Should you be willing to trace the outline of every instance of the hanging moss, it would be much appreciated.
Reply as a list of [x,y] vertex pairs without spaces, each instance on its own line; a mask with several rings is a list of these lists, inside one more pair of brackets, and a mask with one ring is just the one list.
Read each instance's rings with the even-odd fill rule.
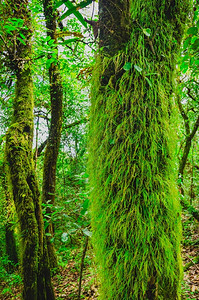
[[[96,259],[99,266],[99,274],[101,282],[101,290],[100,299],[124,300],[151,299],[180,299],[180,284],[182,273],[180,249],[181,230],[180,207],[175,181],[176,177],[174,154],[176,141],[174,123],[173,82],[176,60],[190,3],[183,1],[131,1],[130,7],[132,28],[131,37],[125,49],[121,48],[107,56],[107,52],[102,50],[98,56],[93,81],[90,132],[90,154],[89,158],[92,210],[93,241],[96,252]],[[111,20],[120,24],[120,20]]]

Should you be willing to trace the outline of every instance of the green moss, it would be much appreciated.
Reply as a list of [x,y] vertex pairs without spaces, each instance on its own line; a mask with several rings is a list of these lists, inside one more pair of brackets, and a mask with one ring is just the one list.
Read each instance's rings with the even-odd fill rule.
[[[100,299],[132,299],[180,299],[180,284],[182,273],[180,249],[181,230],[180,207],[177,190],[175,182],[177,173],[175,169],[174,153],[175,149],[175,132],[171,123],[174,118],[173,81],[175,65],[184,26],[185,17],[188,13],[186,5],[180,0],[169,6],[168,2],[148,1],[133,1],[131,4],[133,24],[131,38],[125,51],[116,52],[112,58],[104,57],[103,51],[98,58],[93,79],[90,133],[90,152],[89,161],[91,188],[93,240],[101,283],[101,290]],[[143,28],[150,28],[152,34],[149,38],[145,35]],[[123,67],[128,61],[130,67],[126,72]]]

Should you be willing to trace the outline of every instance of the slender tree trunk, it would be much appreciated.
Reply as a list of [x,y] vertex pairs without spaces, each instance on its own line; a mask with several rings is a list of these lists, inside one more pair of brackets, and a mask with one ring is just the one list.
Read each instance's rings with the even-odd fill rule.
[[100,299],[121,300],[156,299],[175,300],[180,299],[181,265],[180,245],[181,233],[180,204],[175,183],[174,157],[173,152],[175,137],[171,124],[173,120],[173,102],[172,98],[174,70],[184,28],[189,10],[189,1],[125,1],[119,0],[109,3],[104,0],[99,0],[99,20],[100,32],[99,39],[101,50],[98,56],[93,79],[90,133],[90,152],[89,159],[91,186],[93,239],[101,282],[101,290]]
[[[49,70],[50,91],[51,107],[51,122],[49,136],[46,147],[44,160],[43,183],[43,203],[48,203],[53,205],[55,200],[56,176],[56,167],[61,136],[62,118],[62,113],[63,91],[62,83],[58,65],[57,61],[58,59],[58,54],[54,54],[56,57],[54,62],[51,63]],[[44,13],[46,21],[47,35],[54,41],[55,45],[57,41],[56,34],[56,10],[54,10],[54,0],[44,0],[43,3],[44,9]],[[52,220],[47,228],[46,232],[51,234],[51,236],[47,236],[48,251],[50,259],[51,268],[56,268],[58,267],[56,254],[54,245],[52,241],[52,238],[54,234],[54,230]],[[58,53],[58,48],[56,44],[55,51]],[[51,211],[48,207],[48,213],[51,213]],[[52,55],[48,58],[52,59]]]
[[184,190],[183,184],[184,180],[184,171],[187,161],[188,157],[194,137],[199,127],[199,115],[195,122],[191,131],[190,126],[190,121],[185,111],[184,110],[179,98],[180,97],[177,97],[177,101],[179,109],[180,112],[184,121],[185,133],[186,131],[185,144],[182,156],[179,163],[178,176],[178,185],[181,195],[181,203],[182,207],[190,213],[195,219],[199,221],[199,211],[196,209],[186,200]]
[[[23,296],[23,300],[54,300],[54,295],[51,283],[48,258],[46,248],[42,213],[41,208],[40,198],[37,181],[35,175],[32,151],[33,129],[33,86],[31,74],[31,28],[30,13],[28,9],[28,1],[16,0],[18,1],[8,1],[9,11],[9,18],[17,18],[23,20],[24,27],[19,30],[24,37],[24,42],[17,38],[22,36],[16,31],[15,36],[13,41],[14,45],[10,57],[13,70],[16,74],[15,93],[15,97],[13,107],[13,118],[12,123],[7,133],[6,144],[6,155],[9,178],[21,230],[22,268],[22,272],[24,285]],[[12,35],[7,37],[11,39]]]
[[199,127],[199,115],[195,122],[193,128],[191,132],[190,125],[190,121],[184,110],[179,98],[179,96],[177,100],[178,104],[179,110],[184,120],[186,136],[185,140],[185,144],[182,157],[180,160],[179,165],[178,175],[179,177],[179,187],[182,195],[184,196],[183,182],[184,172],[185,167],[188,157],[191,147],[194,137]]

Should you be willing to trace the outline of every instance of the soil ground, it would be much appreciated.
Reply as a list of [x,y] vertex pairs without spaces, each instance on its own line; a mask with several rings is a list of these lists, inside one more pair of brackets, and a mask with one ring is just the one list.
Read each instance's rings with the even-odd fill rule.
[[[184,274],[184,279],[182,285],[182,300],[187,300],[194,299],[199,300],[199,264],[194,264],[193,259],[199,255],[199,223],[195,221],[188,215],[183,215],[183,228],[184,238],[182,252],[183,261],[184,267],[188,262],[193,264]],[[60,268],[59,273],[54,276],[53,281],[54,288],[55,290],[56,300],[75,300],[77,299],[79,283],[79,267],[75,259],[68,261],[66,267]],[[81,296],[81,299],[94,300],[98,298],[98,288],[96,276],[96,271],[93,265],[86,264],[83,273]],[[16,282],[16,284],[3,282],[0,282],[0,300],[20,300],[21,288],[21,284]]]

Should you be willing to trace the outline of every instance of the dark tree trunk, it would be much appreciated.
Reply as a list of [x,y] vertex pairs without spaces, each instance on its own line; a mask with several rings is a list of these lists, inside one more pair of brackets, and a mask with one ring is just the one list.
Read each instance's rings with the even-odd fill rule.
[[[50,93],[51,107],[51,122],[49,136],[46,147],[45,152],[44,160],[43,183],[43,195],[42,199],[43,203],[47,203],[53,205],[55,200],[56,180],[56,167],[61,136],[62,120],[62,113],[63,91],[62,83],[57,61],[51,63],[49,70]],[[56,44],[57,40],[56,35],[56,12],[54,9],[54,4],[53,0],[44,0],[43,3],[44,9],[44,13],[46,21],[47,34]],[[51,236],[47,236],[47,242],[51,268],[56,268],[58,267],[56,254],[54,245],[52,241],[52,238],[54,234],[54,230],[52,221],[50,221],[48,226],[46,232],[51,234]],[[47,211],[50,215],[52,210],[48,207]],[[58,53],[58,48],[56,45],[56,50]],[[52,58],[51,54],[48,59]],[[58,59],[58,54],[55,58]]]

